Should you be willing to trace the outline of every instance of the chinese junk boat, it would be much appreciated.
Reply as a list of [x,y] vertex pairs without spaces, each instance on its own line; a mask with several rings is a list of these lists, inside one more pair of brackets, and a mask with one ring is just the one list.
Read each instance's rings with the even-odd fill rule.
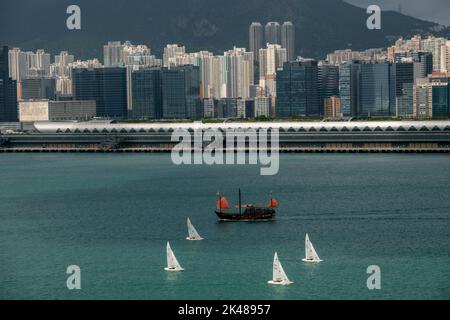
[[217,203],[217,208],[215,212],[221,221],[266,221],[273,220],[276,215],[275,209],[278,208],[278,202],[275,198],[271,198],[267,207],[256,206],[249,204],[242,204],[241,190],[239,190],[239,204],[240,205],[236,206],[237,211],[232,211],[226,198],[218,193],[219,199]]

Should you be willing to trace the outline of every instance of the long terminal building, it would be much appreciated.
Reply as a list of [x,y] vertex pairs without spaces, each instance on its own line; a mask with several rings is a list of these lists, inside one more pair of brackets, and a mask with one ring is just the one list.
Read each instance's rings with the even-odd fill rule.
[[[210,130],[225,132],[232,130],[242,135],[252,132],[258,133],[262,130],[279,133],[279,147],[281,152],[450,152],[450,120],[436,121],[377,121],[305,122],[235,122],[213,123],[192,122],[180,123],[125,123],[107,120],[94,120],[86,122],[34,122],[32,132],[21,134],[3,134],[0,138],[0,152],[168,152],[180,142],[172,138],[173,133],[177,131],[204,133]],[[252,145],[247,142],[245,147],[248,152]],[[224,148],[229,148],[226,142],[226,135],[224,135]]]

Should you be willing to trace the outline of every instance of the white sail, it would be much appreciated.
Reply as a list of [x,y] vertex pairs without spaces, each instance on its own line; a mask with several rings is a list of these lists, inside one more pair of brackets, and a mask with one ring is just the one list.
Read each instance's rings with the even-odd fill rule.
[[189,218],[187,220],[188,231],[189,235],[187,238],[187,240],[195,241],[202,240],[204,239],[199,235],[199,234],[191,222]]
[[168,241],[167,246],[167,268],[164,269],[167,271],[182,271],[184,270],[179,263],[174,254],[170,246],[170,244]]
[[283,285],[288,285],[293,283],[288,278],[279,260],[278,255],[276,252],[275,255],[273,265],[273,280],[267,282],[270,284]]
[[305,243],[305,255],[306,255],[305,259],[302,260],[305,262],[314,263],[318,263],[322,261],[318,255],[312,243],[309,238],[309,236],[310,235],[306,234]]

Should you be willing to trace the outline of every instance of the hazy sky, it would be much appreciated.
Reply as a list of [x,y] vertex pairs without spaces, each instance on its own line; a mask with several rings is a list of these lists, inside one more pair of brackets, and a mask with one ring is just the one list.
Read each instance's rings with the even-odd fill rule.
[[384,10],[393,10],[398,11],[400,4],[403,15],[404,14],[450,26],[450,0],[344,0],[353,4],[366,7],[371,4],[377,4]]

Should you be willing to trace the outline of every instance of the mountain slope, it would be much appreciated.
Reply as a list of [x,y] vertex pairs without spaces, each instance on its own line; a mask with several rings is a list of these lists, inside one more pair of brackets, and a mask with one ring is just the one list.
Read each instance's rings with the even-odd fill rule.
[[[109,40],[128,40],[149,45],[155,53],[160,53],[166,43],[178,43],[186,45],[190,50],[207,49],[217,52],[221,52],[234,46],[248,46],[248,26],[253,21],[265,22],[292,20],[296,26],[296,39],[297,53],[304,56],[321,58],[328,52],[349,47],[355,49],[387,46],[393,37],[408,36],[418,33],[425,34],[436,28],[436,24],[419,20],[393,12],[384,12],[382,16],[382,31],[369,31],[366,27],[367,14],[365,10],[351,5],[341,0],[278,0],[274,1],[262,0],[128,0],[9,0],[0,4],[0,38],[3,43],[28,49],[44,48],[53,53],[67,49],[79,58],[102,57],[102,46]],[[67,17],[66,9],[71,4],[78,4],[82,11],[82,31],[70,31],[66,29],[65,22]],[[450,29],[447,28],[435,34],[450,35]]]

